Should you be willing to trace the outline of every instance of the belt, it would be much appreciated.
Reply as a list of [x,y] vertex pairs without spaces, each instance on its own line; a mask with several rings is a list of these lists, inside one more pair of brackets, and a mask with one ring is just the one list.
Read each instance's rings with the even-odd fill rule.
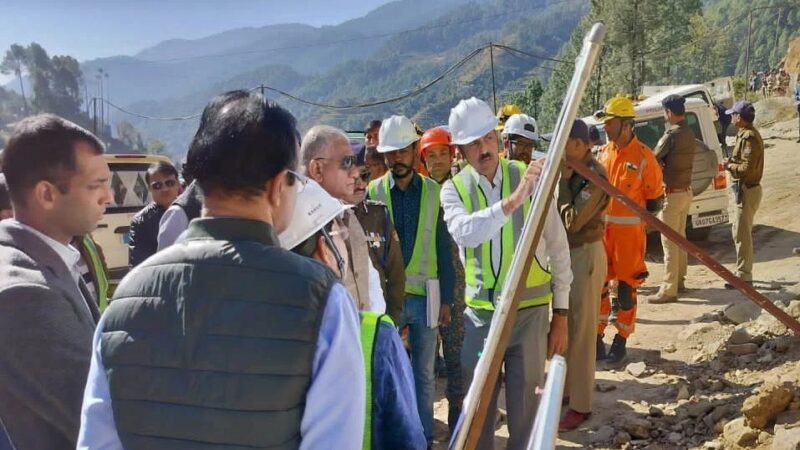
[[752,188],[760,186],[760,183],[756,183],[758,184],[749,185],[745,184],[745,187],[748,188]]
[[668,194],[686,192],[690,190],[690,187],[682,188],[665,187],[665,192]]

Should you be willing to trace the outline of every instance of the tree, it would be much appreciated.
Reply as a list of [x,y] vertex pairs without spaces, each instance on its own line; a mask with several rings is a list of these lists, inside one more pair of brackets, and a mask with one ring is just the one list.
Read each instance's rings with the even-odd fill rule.
[[17,76],[24,105],[25,111],[27,114],[27,102],[25,96],[24,84],[22,74],[26,64],[27,54],[25,48],[17,44],[13,44],[6,52],[4,59],[0,63],[0,72],[7,75],[12,73]]
[[544,91],[541,83],[539,79],[533,76],[528,82],[525,89],[521,92],[516,92],[509,95],[505,103],[510,103],[518,105],[525,113],[530,114],[535,118],[539,118],[540,108],[540,103],[542,95]]
[[134,153],[145,153],[147,149],[139,132],[130,122],[122,121],[117,124],[117,131],[118,139]]
[[155,155],[167,155],[166,150],[165,152],[166,146],[162,141],[154,138],[148,141],[147,146],[147,153]]

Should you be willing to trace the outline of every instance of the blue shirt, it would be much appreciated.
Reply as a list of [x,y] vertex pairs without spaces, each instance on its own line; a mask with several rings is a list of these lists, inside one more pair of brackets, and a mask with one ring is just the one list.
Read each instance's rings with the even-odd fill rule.
[[379,322],[373,353],[373,370],[372,391],[373,395],[372,438],[372,450],[393,449],[423,450],[427,448],[427,442],[417,407],[413,374],[409,359],[396,328],[387,323]]
[[[360,327],[358,314],[348,292],[342,285],[336,284],[331,290],[322,319],[312,369],[312,381],[306,396],[306,403],[301,425],[301,440],[300,449],[358,449],[362,447],[365,412],[365,374],[360,343]],[[93,351],[81,415],[81,425],[78,440],[78,449],[107,450],[123,449],[115,424],[108,382],[101,354],[101,340],[104,317],[100,320],[93,339]]]
[[[405,191],[401,190],[395,182],[391,188],[390,192],[394,225],[398,235],[405,264],[408,265],[411,259],[416,241],[422,191],[422,176],[414,172],[412,181]],[[454,295],[455,274],[452,260],[451,239],[440,207],[437,223],[436,243],[437,267],[441,298],[442,304],[452,304]]]

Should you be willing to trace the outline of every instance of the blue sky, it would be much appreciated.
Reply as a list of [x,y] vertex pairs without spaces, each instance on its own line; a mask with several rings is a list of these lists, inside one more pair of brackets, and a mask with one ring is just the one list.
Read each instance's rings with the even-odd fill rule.
[[124,54],[134,54],[163,40],[175,38],[197,38],[235,28],[283,23],[304,23],[317,26],[337,24],[349,19],[362,16],[376,7],[389,2],[388,0],[184,0],[0,0],[0,15],[3,19],[0,28],[0,49],[3,53],[14,42],[25,44],[35,41],[42,45],[50,54],[69,54],[81,60]]

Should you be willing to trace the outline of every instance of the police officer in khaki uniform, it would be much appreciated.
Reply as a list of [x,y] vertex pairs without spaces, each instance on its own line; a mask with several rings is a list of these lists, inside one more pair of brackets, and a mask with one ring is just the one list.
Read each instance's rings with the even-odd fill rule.
[[[601,189],[587,180],[567,165],[563,170],[558,193],[558,209],[567,231],[573,280],[569,296],[567,365],[568,369],[564,394],[568,401],[569,407],[560,422],[559,429],[563,431],[575,429],[588,419],[592,410],[596,356],[596,328],[599,311],[601,291],[607,275],[607,258],[602,239],[604,232],[603,214],[610,199]],[[583,161],[590,169],[606,178],[606,170],[593,157],[591,151],[592,146],[589,128],[582,120],[576,120],[571,129],[566,149],[567,155]]]
[[[753,280],[752,270],[753,255],[752,229],[754,216],[760,204],[762,196],[762,189],[760,184],[763,173],[764,159],[764,144],[760,134],[753,125],[755,117],[755,110],[753,105],[746,101],[739,101],[730,109],[725,112],[732,116],[732,122],[739,130],[737,134],[735,146],[731,158],[725,162],[725,167],[730,173],[733,180],[732,185],[735,201],[732,230],[737,256],[737,268],[736,275],[743,280],[751,284]],[[726,282],[725,287],[729,289],[734,289],[732,285]]]
[[[685,99],[677,95],[670,95],[662,101],[665,119],[670,125],[654,149],[655,156],[663,167],[663,174],[666,196],[661,214],[661,220],[685,238],[686,221],[693,195],[691,187],[694,156],[697,143],[694,134],[685,120]],[[656,304],[672,303],[678,300],[678,292],[684,289],[684,281],[687,270],[687,254],[663,235],[661,238],[664,256],[664,276],[660,289],[655,295],[643,298],[647,303]]]
[[366,149],[363,144],[353,146],[358,172],[353,195],[344,199],[348,203],[354,205],[353,210],[365,233],[369,249],[370,258],[379,275],[387,306],[387,312],[395,323],[399,322],[405,299],[405,268],[398,237],[389,215],[389,210],[383,203],[372,200],[366,200],[366,189],[370,176],[370,172],[365,166]]

